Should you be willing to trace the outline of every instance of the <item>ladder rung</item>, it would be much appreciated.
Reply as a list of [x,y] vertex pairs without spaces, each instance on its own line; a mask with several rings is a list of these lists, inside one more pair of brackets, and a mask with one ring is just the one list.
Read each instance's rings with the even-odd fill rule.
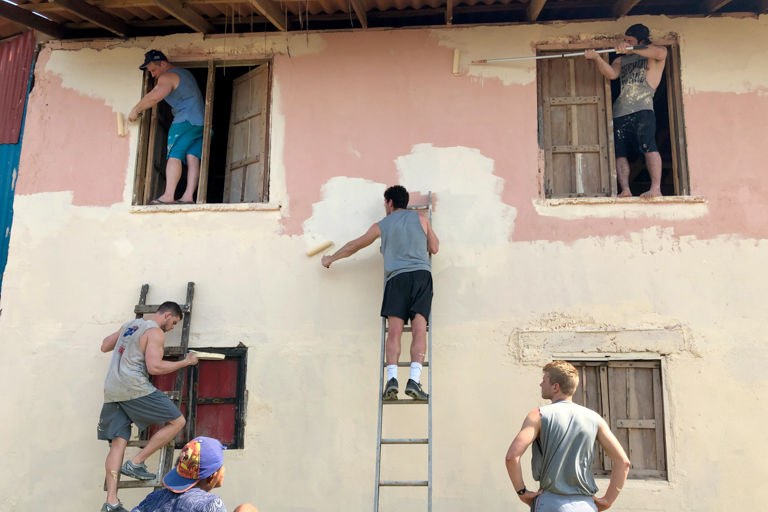
[[[406,326],[403,328],[403,332],[412,332],[412,327],[410,326]],[[387,332],[389,332],[389,328],[387,326],[385,330]],[[426,331],[429,332],[429,327],[428,325]]]
[[[405,367],[410,368],[411,364],[410,362],[398,362],[397,366],[402,368]],[[421,364],[423,368],[429,367],[429,362],[425,362]],[[385,362],[384,367],[388,366]]]
[[425,438],[413,438],[409,439],[382,439],[380,444],[428,444],[429,440]]
[[429,483],[428,481],[417,481],[413,480],[411,481],[380,481],[378,486],[401,486],[405,487],[412,486],[416,486],[427,487]]
[[414,405],[414,404],[421,405],[425,405],[429,403],[429,400],[401,399],[396,400],[384,400],[381,402],[385,405],[394,405],[398,404],[403,405],[409,404]]

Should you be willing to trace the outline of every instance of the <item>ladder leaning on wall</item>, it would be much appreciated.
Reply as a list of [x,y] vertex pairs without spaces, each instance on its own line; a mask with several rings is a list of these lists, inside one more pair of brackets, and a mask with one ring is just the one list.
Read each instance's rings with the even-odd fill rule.
[[[432,315],[430,310],[427,329],[427,359],[422,366],[427,369],[428,379],[428,400],[401,399],[395,400],[383,400],[383,393],[386,382],[384,376],[384,370],[386,366],[386,338],[388,329],[386,316],[382,318],[381,339],[380,387],[378,395],[379,405],[377,436],[376,467],[376,481],[374,499],[374,512],[379,512],[380,487],[427,487],[427,511],[431,512],[432,508],[432,401],[433,397],[432,380]],[[380,479],[381,461],[381,445],[424,445],[428,445],[428,480],[395,480],[386,481]],[[382,439],[382,425],[384,406],[392,405],[428,405],[428,433],[426,438]],[[431,224],[432,218],[432,195],[429,191],[427,205],[408,206],[408,210],[426,211]],[[410,367],[410,363],[397,361],[398,367]],[[403,332],[412,332],[412,327],[405,327]],[[430,253],[429,258],[431,272],[432,257]]]
[[[175,438],[161,448],[156,478],[152,480],[140,480],[134,479],[122,480],[121,475],[118,471],[118,489],[133,488],[163,488],[162,478],[172,469],[174,462]],[[190,281],[187,285],[186,302],[180,305],[183,315],[180,347],[164,347],[164,357],[175,357],[184,358],[188,349],[192,307],[195,283]],[[149,284],[144,284],[141,288],[139,301],[134,310],[137,319],[141,319],[147,314],[153,314],[157,312],[159,305],[147,305],[146,302],[149,289]],[[180,408],[184,384],[185,371],[177,371],[176,382],[174,391],[165,392],[177,408]],[[140,440],[129,440],[127,447],[135,447],[142,448],[148,444],[145,433],[140,433]],[[193,425],[187,422],[185,438],[189,440]],[[106,492],[106,480],[103,488]]]

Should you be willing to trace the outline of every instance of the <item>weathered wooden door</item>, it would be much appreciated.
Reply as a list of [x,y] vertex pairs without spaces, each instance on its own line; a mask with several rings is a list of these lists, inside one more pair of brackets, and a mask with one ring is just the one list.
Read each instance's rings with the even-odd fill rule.
[[612,126],[609,84],[600,73],[595,62],[582,57],[539,60],[538,64],[539,82],[539,104],[541,115],[542,146],[545,158],[545,189],[547,197],[608,196],[615,194],[615,186],[612,182],[613,157],[612,144]]
[[265,201],[268,193],[266,182],[266,160],[265,156],[267,139],[268,97],[268,64],[262,64],[234,81],[225,178],[224,202],[232,203]]

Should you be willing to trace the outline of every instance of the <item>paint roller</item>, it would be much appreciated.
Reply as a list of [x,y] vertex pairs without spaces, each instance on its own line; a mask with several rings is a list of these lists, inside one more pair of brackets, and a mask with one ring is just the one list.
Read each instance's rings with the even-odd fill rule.
[[307,257],[311,257],[321,252],[331,248],[335,245],[332,241],[326,241],[312,248],[307,251]]
[[121,112],[117,112],[117,122],[118,134],[121,138],[122,137],[126,134],[125,125],[125,118],[123,113]]

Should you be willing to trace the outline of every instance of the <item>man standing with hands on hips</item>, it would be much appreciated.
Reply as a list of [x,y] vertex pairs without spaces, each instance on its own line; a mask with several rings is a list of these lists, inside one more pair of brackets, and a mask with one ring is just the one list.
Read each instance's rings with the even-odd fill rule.
[[[579,383],[578,371],[569,363],[564,361],[554,361],[544,366],[541,385],[541,398],[552,400],[551,404],[534,409],[527,416],[520,431],[512,443],[506,455],[506,466],[511,480],[520,500],[537,512],[600,512],[610,508],[624,486],[630,467],[630,462],[620,444],[603,418],[594,411],[573,403],[572,397]],[[611,478],[604,497],[596,497],[597,487],[592,474],[595,440],[599,442],[612,462]],[[532,445],[532,471],[534,479],[540,482],[539,491],[535,492],[525,489],[520,460],[525,451]]]
[[[621,92],[613,106],[615,155],[618,179],[621,190],[619,197],[632,197],[629,182],[630,169],[627,157],[631,149],[641,153],[645,156],[646,165],[651,178],[651,189],[640,196],[644,198],[654,198],[662,195],[660,188],[662,169],[662,161],[656,145],[656,121],[653,106],[654,95],[660,83],[664,69],[667,50],[662,46],[651,45],[649,38],[649,29],[640,23],[627,28],[623,42],[616,47],[616,52],[621,55],[609,64],[593,50],[586,50],[585,58],[595,61],[601,74],[610,80],[620,78]],[[645,49],[627,50],[628,46],[647,45]]]

